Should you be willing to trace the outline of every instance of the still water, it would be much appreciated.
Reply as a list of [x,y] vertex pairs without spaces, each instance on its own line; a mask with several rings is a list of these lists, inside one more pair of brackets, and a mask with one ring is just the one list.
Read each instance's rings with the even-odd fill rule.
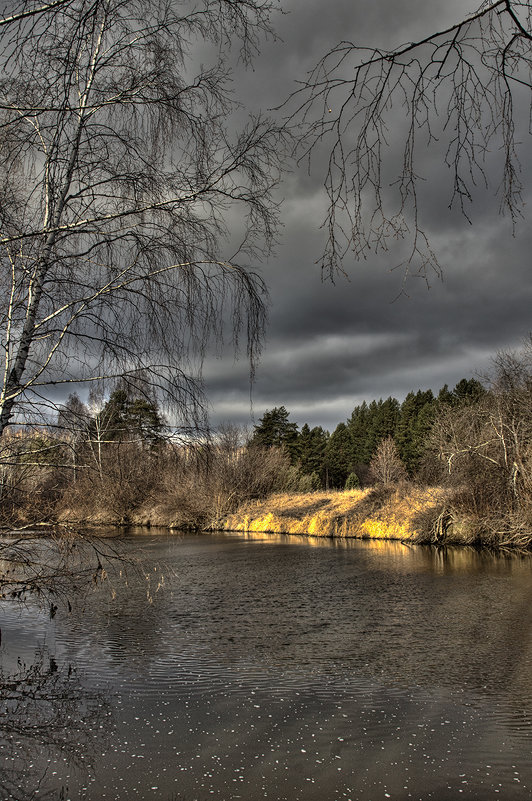
[[343,801],[493,799],[532,799],[532,558],[487,554],[465,549],[437,550],[391,543],[328,541],[293,537],[212,535],[182,536],[152,533],[127,537],[124,547],[139,560],[123,579],[116,576],[78,600],[70,614],[60,610],[52,620],[45,611],[9,603],[0,608],[1,641],[0,654],[4,683],[16,674],[32,690],[3,703],[0,712],[0,797],[18,799],[200,801],[211,799],[255,801]]

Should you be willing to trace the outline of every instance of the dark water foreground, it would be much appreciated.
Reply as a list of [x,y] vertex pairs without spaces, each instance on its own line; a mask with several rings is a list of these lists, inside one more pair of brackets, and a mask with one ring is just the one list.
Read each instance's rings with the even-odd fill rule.
[[494,555],[461,549],[441,551],[390,543],[311,540],[293,537],[175,536],[147,534],[128,538],[126,548],[140,555],[139,569],[128,569],[127,584],[117,577],[87,595],[68,616],[10,604],[0,607],[3,701],[0,708],[0,799],[79,799],[232,800],[312,801],[434,799],[438,801],[532,799],[532,560],[528,557]]

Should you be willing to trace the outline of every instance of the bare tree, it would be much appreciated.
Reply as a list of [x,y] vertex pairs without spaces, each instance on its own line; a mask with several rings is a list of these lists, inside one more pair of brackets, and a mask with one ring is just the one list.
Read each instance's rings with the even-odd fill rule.
[[396,483],[407,478],[407,474],[406,469],[400,457],[394,440],[391,435],[381,440],[373,457],[370,466],[370,474],[373,481],[378,484],[388,485]]
[[444,406],[439,412],[428,442],[445,468],[445,482],[453,490],[449,504],[459,515],[473,517],[476,526],[493,544],[531,546],[532,500],[532,344],[530,339],[519,353],[502,353],[497,356],[489,392],[476,402],[454,406]]
[[[184,424],[195,426],[202,419],[201,364],[207,343],[230,336],[236,349],[243,338],[252,369],[259,349],[265,314],[265,285],[251,265],[272,245],[278,213],[271,196],[281,164],[284,131],[263,116],[252,117],[232,136],[232,121],[242,113],[230,92],[229,52],[236,43],[240,58],[249,63],[261,36],[270,32],[271,0],[203,0],[199,3],[156,0],[73,0],[42,5],[23,1],[1,19],[0,96],[0,315],[2,335],[2,379],[0,383],[0,432],[50,403],[59,384],[76,388],[143,373],[157,397],[167,402]],[[213,60],[211,67],[200,67],[200,58]]]
[[292,97],[297,107],[291,119],[307,128],[303,157],[312,157],[325,141],[329,155],[325,184],[329,202],[325,225],[328,237],[321,268],[331,277],[344,269],[343,260],[352,251],[356,259],[365,258],[370,251],[387,250],[391,239],[407,239],[409,248],[403,264],[405,275],[415,268],[427,277],[428,270],[441,270],[421,218],[420,189],[428,147],[435,145],[450,173],[449,206],[458,206],[467,219],[477,183],[487,185],[487,169],[497,168],[500,205],[509,212],[514,223],[522,212],[520,169],[517,152],[516,125],[521,122],[528,136],[528,112],[531,108],[532,28],[532,3],[515,0],[484,0],[475,14],[468,15],[450,27],[390,51],[363,47],[344,40],[327,53]]
[[78,459],[79,451],[83,443],[87,438],[87,433],[89,426],[90,417],[88,407],[82,403],[77,393],[69,394],[64,406],[60,407],[58,413],[57,426],[64,442],[66,451],[72,462],[72,479],[75,481],[77,477]]

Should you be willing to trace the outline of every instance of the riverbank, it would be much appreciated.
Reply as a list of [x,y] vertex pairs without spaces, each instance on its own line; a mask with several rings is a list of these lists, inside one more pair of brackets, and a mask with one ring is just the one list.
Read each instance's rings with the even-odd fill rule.
[[458,517],[449,511],[450,492],[441,487],[422,487],[405,483],[391,487],[383,487],[361,490],[274,495],[264,500],[247,503],[223,520],[223,530],[251,533],[305,534],[316,537],[334,537],[409,541],[415,543],[478,545],[493,545],[484,541],[473,521]]
[[172,504],[161,501],[148,503],[129,511],[126,519],[120,517],[111,509],[63,509],[59,516],[60,522],[77,523],[100,526],[117,525],[150,526],[174,529],[198,529],[269,533],[298,534],[321,537],[350,537],[420,541],[426,541],[433,524],[439,517],[446,498],[446,491],[440,488],[423,488],[405,483],[398,486],[345,491],[322,491],[307,493],[285,493],[273,494],[263,499],[246,502],[230,514],[224,514],[195,527],[187,515]]
[[493,548],[504,547],[530,548],[530,536],[509,539],[485,525],[483,519],[467,514],[456,506],[456,494],[450,488],[421,486],[407,482],[401,484],[348,491],[321,491],[309,493],[275,493],[263,499],[244,502],[235,511],[195,519],[194,510],[169,498],[160,498],[129,510],[125,518],[109,508],[63,508],[57,518],[62,523],[96,526],[125,526],[160,527],[176,530],[199,530],[258,533],[294,534],[328,538],[332,537],[407,541],[419,544],[477,545]]

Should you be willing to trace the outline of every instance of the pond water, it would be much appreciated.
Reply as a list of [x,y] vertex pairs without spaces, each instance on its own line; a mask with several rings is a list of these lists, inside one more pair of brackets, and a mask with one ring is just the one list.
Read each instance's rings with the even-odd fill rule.
[[78,600],[70,614],[60,609],[52,620],[46,610],[6,602],[0,609],[1,665],[5,684],[27,688],[25,693],[14,692],[0,710],[0,797],[18,799],[200,801],[211,799],[342,801],[494,799],[532,799],[532,558],[454,549],[438,550],[392,543],[318,540],[296,537],[216,535],[182,536],[152,533],[126,537],[123,548],[139,560],[122,578],[115,576]]

